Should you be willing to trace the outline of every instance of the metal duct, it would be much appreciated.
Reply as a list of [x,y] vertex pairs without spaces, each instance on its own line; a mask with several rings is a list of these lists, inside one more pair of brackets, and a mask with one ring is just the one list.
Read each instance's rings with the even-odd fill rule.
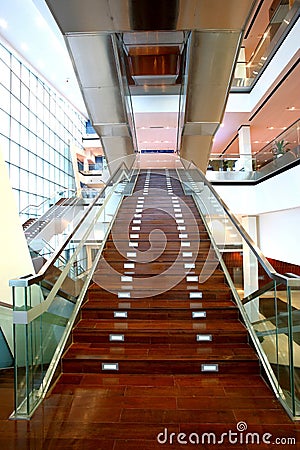
[[229,90],[232,73],[241,37],[241,31],[193,31],[190,35],[186,101],[185,120],[182,132],[181,147],[180,155],[185,159],[191,160],[204,171],[206,170],[213,138],[221,122]]
[[[178,92],[178,82],[186,83],[181,90],[185,98],[181,102],[179,137],[181,141],[181,156],[194,161],[200,168],[205,169],[209,155],[212,138],[217,129],[222,117],[236,55],[244,26],[256,0],[84,0],[45,0],[67,41],[90,117],[96,130],[100,135],[108,161],[132,153],[135,147],[135,131],[128,83],[129,75],[124,68],[125,51],[126,43],[121,50],[116,35],[126,40],[131,36],[139,43],[139,36],[147,36],[146,43],[160,47],[166,44],[164,38],[174,33],[173,39],[178,41],[178,31],[185,36],[191,31],[189,56],[179,59],[189,71],[179,70],[180,77],[165,79],[159,75],[175,75],[163,73],[142,74],[145,80],[138,79],[138,92],[154,92]],[[145,83],[153,79],[148,76],[155,75],[162,84],[148,87]],[[130,83],[134,84],[134,80],[131,76]],[[130,85],[132,92],[137,92]]]

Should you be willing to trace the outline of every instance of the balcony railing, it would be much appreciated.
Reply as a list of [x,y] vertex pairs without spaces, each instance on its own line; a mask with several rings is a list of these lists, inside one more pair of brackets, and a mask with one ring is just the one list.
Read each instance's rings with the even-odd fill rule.
[[298,120],[287,129],[280,134],[273,140],[266,145],[258,152],[254,155],[244,154],[236,154],[227,153],[220,155],[212,155],[209,164],[206,176],[211,182],[234,181],[259,181],[279,171],[284,170],[300,161],[300,121]]
[[250,90],[258,79],[260,75],[272,58],[277,49],[283,41],[297,19],[298,19],[300,11],[300,0],[295,0],[293,3],[286,0],[281,0],[273,15],[270,19],[270,22],[264,31],[255,49],[251,54],[250,58],[248,60],[246,54],[246,50],[243,46],[240,52],[239,59],[237,63],[233,81],[231,89],[233,92],[240,91]]

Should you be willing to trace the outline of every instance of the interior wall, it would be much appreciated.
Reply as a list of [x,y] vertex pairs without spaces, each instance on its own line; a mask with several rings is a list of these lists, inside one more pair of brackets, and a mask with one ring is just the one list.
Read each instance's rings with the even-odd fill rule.
[[297,208],[269,213],[259,215],[258,225],[259,239],[259,244],[262,251],[267,257],[292,264],[300,265],[299,239],[300,219],[300,207]]

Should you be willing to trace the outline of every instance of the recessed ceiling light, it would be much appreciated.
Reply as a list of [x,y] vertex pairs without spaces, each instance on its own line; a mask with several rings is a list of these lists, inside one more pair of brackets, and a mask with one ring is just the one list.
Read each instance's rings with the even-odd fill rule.
[[270,130],[274,130],[274,127],[272,126],[267,128]]
[[221,123],[220,126],[222,128],[225,126],[224,123]]

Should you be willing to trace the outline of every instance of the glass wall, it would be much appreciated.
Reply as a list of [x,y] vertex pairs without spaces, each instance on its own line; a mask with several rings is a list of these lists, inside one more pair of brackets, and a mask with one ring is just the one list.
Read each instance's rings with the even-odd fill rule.
[[0,147],[7,165],[11,182],[19,210],[20,211],[30,204],[35,205],[42,203],[45,199],[53,197],[59,191],[75,188],[74,176],[70,152],[70,145],[82,146],[82,136],[85,132],[85,125],[86,119],[56,91],[45,83],[32,69],[28,67],[0,42]]

